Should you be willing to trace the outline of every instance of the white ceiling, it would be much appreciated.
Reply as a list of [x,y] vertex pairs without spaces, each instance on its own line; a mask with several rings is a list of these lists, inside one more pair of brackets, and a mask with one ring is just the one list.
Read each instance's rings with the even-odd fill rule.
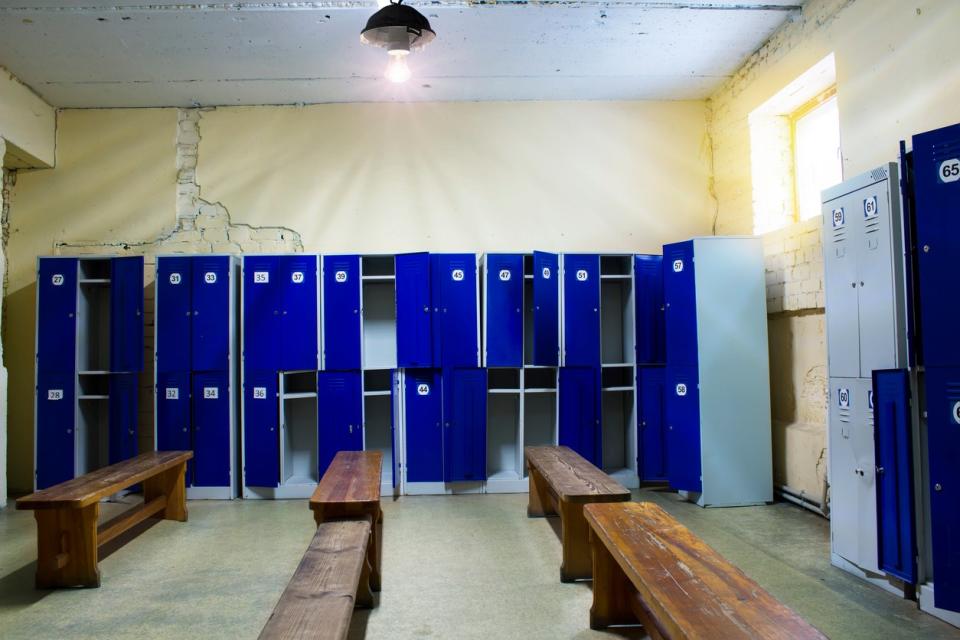
[[310,2],[186,2],[181,0],[0,0],[0,62],[53,105],[63,107],[123,107],[393,101],[700,99],[706,97],[802,5],[805,0],[571,1],[562,0],[473,2],[465,0],[411,1],[430,21],[438,37],[428,48],[409,57],[414,76],[406,85],[394,86],[381,77],[388,58],[383,51],[360,44],[359,33],[376,6],[375,0],[329,0]]

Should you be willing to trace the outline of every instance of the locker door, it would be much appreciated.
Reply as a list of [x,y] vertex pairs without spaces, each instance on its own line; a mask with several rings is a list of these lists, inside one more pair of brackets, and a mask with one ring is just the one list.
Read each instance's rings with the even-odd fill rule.
[[318,375],[318,432],[319,454],[318,458],[319,472],[321,478],[338,451],[363,451],[363,406],[362,377],[359,371],[338,372],[334,371],[321,371]]
[[663,257],[656,255],[635,255],[634,262],[636,360],[637,364],[657,364],[665,362],[664,294],[663,289]]
[[[156,427],[157,439],[156,448],[160,451],[180,451],[192,449],[191,436],[191,388],[189,372],[158,372],[155,391],[157,423]],[[189,460],[186,481],[187,486],[192,486],[194,460]]]
[[887,189],[888,181],[884,181],[852,194],[853,206],[858,208],[861,232],[858,238],[857,282],[860,335],[860,377],[870,378],[874,370],[893,368],[906,363],[898,361],[897,318],[897,302],[892,293],[897,285],[894,267],[895,260],[902,260],[901,249],[894,253],[894,239],[892,235],[891,209]]
[[907,370],[874,371],[873,378],[877,480],[877,526],[880,569],[888,574],[899,578],[910,584],[916,584],[916,548],[915,537],[912,432],[910,405],[910,384]]
[[135,456],[138,452],[137,432],[138,416],[138,402],[139,386],[137,374],[111,374],[109,385],[109,461],[111,465]]
[[[280,279],[282,290],[281,332],[280,336],[281,350],[281,371],[318,370],[318,308],[317,257],[313,255],[291,255],[280,257]],[[335,342],[339,338],[334,336]]]
[[637,370],[637,380],[639,399],[639,431],[638,440],[640,448],[638,458],[639,477],[643,482],[658,482],[667,480],[666,424],[664,418],[664,390],[665,372],[663,367],[644,367]]
[[479,367],[477,274],[475,253],[465,254],[432,254],[431,277],[433,281],[432,292],[435,310],[433,327],[435,360],[439,352],[439,363],[444,367]]
[[[155,338],[156,364],[158,373],[167,372],[189,371],[191,367],[192,283],[192,257],[161,257],[157,258]],[[184,398],[188,396],[188,391],[184,390]],[[171,450],[182,450],[177,447]]]
[[431,323],[430,258],[428,253],[412,253],[395,256],[396,286],[398,366],[402,368],[429,367],[433,365]]
[[111,372],[136,372],[143,370],[144,330],[143,312],[144,290],[143,257],[126,257],[111,259],[111,279],[110,354]]
[[564,254],[563,260],[563,334],[564,366],[599,366],[601,361],[600,352],[600,290],[599,255]]
[[74,372],[76,368],[76,324],[78,259],[74,258],[41,258],[38,262],[37,287],[37,370],[52,372]]
[[228,372],[204,372],[194,373],[192,382],[194,473],[194,485],[221,487],[231,485],[230,461],[230,393]]
[[[281,329],[280,316],[280,288],[277,283],[279,262],[278,256],[245,256],[243,264],[243,365],[247,371],[278,371],[280,362],[279,347],[279,337]],[[273,484],[265,485],[251,485],[248,481],[248,486],[274,486]]]
[[444,459],[444,482],[482,481],[486,479],[486,423],[487,401],[487,373],[485,369],[444,369],[443,374],[443,409],[444,431],[443,443]]
[[192,291],[192,320],[191,355],[193,371],[224,371],[230,369],[230,315],[231,259],[227,256],[204,257],[198,256],[193,258]]
[[361,286],[360,257],[356,255],[333,256],[323,255],[323,306],[324,368],[330,370],[352,370],[361,368],[361,329],[360,298]]
[[568,368],[564,367],[559,369],[558,391],[559,395],[559,445],[570,447],[597,467],[602,468],[601,452],[600,373],[599,368]]
[[860,211],[851,211],[850,199],[842,198],[823,204],[824,234],[825,292],[826,305],[830,312],[827,318],[827,330],[829,369],[831,376],[849,378],[860,377],[860,339],[858,323],[850,320],[859,317],[859,305],[857,292],[858,280],[857,266],[859,245],[854,239],[861,235]]
[[43,489],[73,478],[75,471],[75,418],[76,408],[75,391],[76,377],[73,372],[39,372],[37,385],[36,430],[36,489]]
[[829,437],[829,475],[830,489],[831,551],[852,562],[858,562],[859,532],[858,518],[859,480],[853,435],[856,428],[856,419],[852,403],[855,399],[857,380],[830,378]]
[[404,396],[405,408],[406,462],[406,482],[442,482],[444,478],[443,467],[442,408],[441,375],[439,371],[426,369],[406,369],[405,374]]
[[485,347],[486,367],[523,367],[523,256],[519,254],[486,254],[485,259],[486,338]]
[[930,472],[930,498],[935,606],[952,611],[960,611],[960,538],[957,534],[960,530],[960,471],[956,461],[960,459],[960,368],[938,368],[926,369],[928,424],[928,443]]
[[872,380],[863,378],[856,380],[854,404],[853,408],[855,417],[854,430],[851,440],[854,445],[854,454],[856,459],[857,499],[858,514],[857,518],[858,552],[857,565],[875,573],[881,573],[878,562],[877,499],[874,436],[875,430],[872,400]]
[[667,467],[669,483],[674,489],[696,492],[702,492],[700,427],[698,377],[696,366],[676,366],[668,365],[665,374],[665,384],[667,431]]
[[558,254],[535,251],[533,255],[533,301],[534,305],[533,322],[533,364],[544,366],[559,366],[559,338],[559,258]]
[[245,372],[244,387],[244,457],[243,461],[245,486],[268,487],[276,487],[279,483],[279,422],[278,399],[278,377],[275,371],[250,371],[248,368]]
[[664,246],[664,265],[663,272],[665,311],[666,352],[672,365],[696,366],[698,360],[697,353],[698,343],[694,253],[693,240]]

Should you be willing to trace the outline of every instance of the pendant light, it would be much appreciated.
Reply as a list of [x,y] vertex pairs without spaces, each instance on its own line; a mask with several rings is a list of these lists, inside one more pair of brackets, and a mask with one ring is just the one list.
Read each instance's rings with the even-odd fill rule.
[[392,1],[370,17],[360,37],[362,43],[385,48],[390,58],[385,75],[391,82],[402,83],[412,76],[406,60],[410,52],[421,49],[434,39],[435,34],[425,16],[412,7],[402,4],[403,0]]

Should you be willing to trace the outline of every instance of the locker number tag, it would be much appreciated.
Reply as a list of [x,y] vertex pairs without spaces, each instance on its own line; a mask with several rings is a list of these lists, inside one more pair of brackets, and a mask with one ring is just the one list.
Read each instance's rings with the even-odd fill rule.
[[269,283],[269,271],[255,271],[253,275],[253,283],[258,284]]
[[253,399],[266,399],[266,387],[253,387]]
[[878,213],[878,205],[877,196],[874,195],[864,199],[863,204],[864,219],[869,219],[877,217]]
[[499,271],[499,278],[500,280],[505,282],[510,280],[511,278],[511,273],[508,269],[504,269]]
[[417,386],[417,395],[424,396],[429,395],[430,389],[429,384],[422,383]]
[[868,408],[872,410],[873,408],[874,410],[874,393],[871,389],[868,392]]
[[59,286],[63,285],[64,281],[64,276],[61,274],[53,274],[51,280],[53,286]]
[[204,275],[204,282],[208,284],[212,284],[216,283],[217,279],[217,274],[214,272],[206,272]]
[[588,277],[588,271],[581,269],[576,271],[576,277],[577,281],[584,282],[582,281],[587,281]]
[[218,394],[218,387],[203,387],[203,399],[218,399],[219,395]]
[[48,389],[48,399],[53,401],[62,400],[64,395],[62,389]]
[[179,400],[179,389],[175,387],[169,387],[165,389],[165,398],[168,400]]
[[850,392],[848,388],[838,388],[838,406],[842,408],[850,408]]
[[304,280],[304,275],[302,271],[295,271],[291,273],[291,281],[295,284],[301,284]]
[[687,385],[683,383],[678,383],[676,386],[676,395],[682,397],[687,395]]
[[464,271],[461,269],[452,269],[451,276],[453,280],[458,282],[464,280]]
[[547,280],[550,279],[551,275],[551,271],[549,267],[543,267],[542,272],[542,277]]
[[676,274],[682,272],[684,267],[684,263],[682,259],[678,259],[673,261],[673,270]]
[[345,283],[347,280],[347,272],[343,270],[335,271],[335,281],[338,283]]
[[949,183],[960,181],[960,159],[955,158],[942,162],[939,169],[939,176],[942,182]]
[[176,273],[171,273],[169,277],[169,281],[171,285],[179,285],[182,279],[181,274],[174,272]]
[[832,210],[832,226],[835,228],[843,226],[845,223],[845,215],[843,207]]
[[951,417],[955,424],[960,424],[960,401],[953,403],[951,413]]

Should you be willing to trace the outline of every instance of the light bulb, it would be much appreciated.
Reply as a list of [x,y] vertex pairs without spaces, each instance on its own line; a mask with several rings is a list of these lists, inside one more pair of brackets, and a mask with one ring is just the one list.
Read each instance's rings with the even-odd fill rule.
[[406,62],[408,51],[399,50],[389,52],[390,59],[385,72],[385,77],[393,83],[402,83],[408,80],[411,76],[411,72]]

